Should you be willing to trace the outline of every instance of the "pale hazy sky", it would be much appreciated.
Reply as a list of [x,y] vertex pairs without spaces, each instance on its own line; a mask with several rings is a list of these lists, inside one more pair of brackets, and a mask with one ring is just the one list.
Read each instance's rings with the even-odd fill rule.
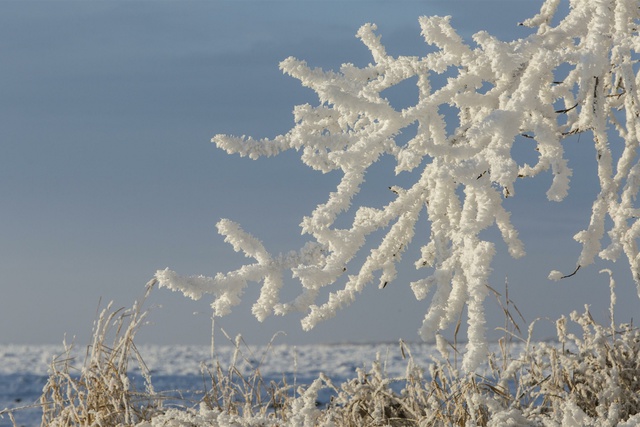
[[[306,168],[294,152],[258,162],[227,155],[208,141],[216,133],[273,137],[292,128],[292,110],[295,104],[318,102],[315,94],[278,70],[278,62],[291,55],[325,69],[337,69],[344,61],[363,66],[372,61],[368,51],[354,36],[360,25],[375,22],[390,55],[419,55],[426,52],[417,20],[420,15],[453,15],[452,23],[466,39],[481,28],[505,40],[526,36],[531,31],[515,24],[534,14],[541,1],[446,1],[386,2],[357,1],[99,2],[0,2],[0,291],[0,343],[60,343],[65,333],[86,343],[100,299],[128,307],[157,269],[169,267],[183,274],[213,274],[237,268],[243,260],[216,232],[215,223],[222,217],[238,221],[274,252],[296,249],[301,241],[298,225],[302,217],[326,198],[336,180]],[[570,237],[586,226],[597,183],[590,137],[583,135],[583,141],[567,141],[567,155],[574,170],[571,194],[561,205],[545,201],[549,178],[521,183],[509,205],[529,256],[517,261],[510,259],[499,242],[492,285],[501,291],[508,275],[512,297],[528,321],[545,316],[556,318],[589,303],[596,318],[607,319],[608,279],[596,271],[612,265],[601,262],[560,283],[547,281],[549,270],[573,271],[580,248]],[[302,333],[298,317],[270,318],[262,325],[251,316],[250,307],[257,295],[256,285],[246,292],[246,302],[218,323],[230,334],[243,333],[248,343],[263,344],[279,329],[288,334],[277,342],[295,343],[414,340],[428,301],[416,302],[403,276],[382,291],[371,285],[353,306],[309,333]],[[152,293],[150,322],[140,333],[141,342],[168,344],[208,344],[210,333],[210,299],[194,302],[162,288]],[[640,305],[624,260],[615,269],[619,286],[618,321],[631,319]],[[380,174],[363,193],[374,200],[379,188],[391,185]],[[494,303],[489,303],[491,330],[504,322]],[[537,330],[541,338],[553,336],[553,322],[541,322]]]

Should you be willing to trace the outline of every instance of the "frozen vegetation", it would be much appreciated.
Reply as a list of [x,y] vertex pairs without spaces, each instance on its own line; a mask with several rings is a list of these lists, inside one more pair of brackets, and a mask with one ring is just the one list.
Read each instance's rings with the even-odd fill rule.
[[[287,133],[271,139],[217,135],[211,140],[229,153],[257,159],[291,149],[299,151],[303,162],[315,170],[342,174],[336,190],[301,221],[302,233],[310,238],[300,249],[276,255],[231,219],[220,220],[218,230],[233,248],[253,260],[237,270],[212,276],[182,276],[168,268],[157,272],[148,289],[157,284],[196,299],[211,294],[214,316],[225,316],[239,303],[249,283],[260,283],[260,294],[251,311],[260,322],[271,314],[303,313],[302,326],[306,331],[350,305],[367,285],[384,287],[395,280],[402,256],[416,237],[421,255],[412,262],[425,275],[410,285],[417,299],[431,299],[418,335],[439,350],[428,359],[411,357],[411,347],[400,343],[404,372],[390,375],[381,357],[338,384],[323,373],[303,384],[265,381],[259,369],[242,373],[234,360],[205,367],[209,390],[190,407],[166,405],[132,340],[145,315],[137,305],[123,315],[106,310],[96,323],[95,338],[84,365],[76,375],[68,358],[54,363],[42,397],[43,425],[232,426],[313,426],[415,425],[520,426],[628,426],[640,424],[640,332],[630,324],[614,324],[615,298],[613,277],[611,283],[611,325],[596,325],[588,310],[558,319],[556,343],[532,343],[516,324],[517,308],[494,291],[489,281],[496,246],[482,231],[495,227],[512,257],[525,257],[525,249],[502,201],[517,197],[518,181],[551,175],[547,198],[560,203],[569,194],[571,173],[563,145],[576,133],[593,144],[600,186],[587,228],[573,237],[583,246],[574,271],[549,273],[550,279],[561,279],[594,262],[596,256],[606,260],[625,260],[640,291],[639,210],[635,205],[640,183],[639,141],[640,115],[638,92],[638,0],[571,0],[567,16],[556,16],[560,0],[546,0],[539,14],[521,24],[535,29],[527,38],[503,42],[482,31],[465,41],[452,28],[449,17],[420,17],[421,36],[434,50],[422,57],[387,54],[374,24],[364,24],[356,34],[372,53],[373,63],[363,68],[346,63],[337,71],[313,69],[300,59],[286,58],[279,67],[317,93],[319,102],[294,107],[295,126]],[[395,175],[414,173],[415,182],[405,187],[389,184],[389,202],[383,206],[352,205],[370,167],[385,155],[395,160]],[[498,348],[491,349],[486,338],[485,301],[493,292],[504,305],[507,328]],[[416,80],[417,104],[396,110],[385,97],[383,91],[412,78]],[[449,341],[442,332],[456,323],[465,309],[468,321],[465,345]],[[299,296],[283,301],[280,292],[288,275],[300,283]],[[136,362],[145,386],[134,391],[127,375],[130,361]],[[520,163],[511,155],[517,145],[536,152],[534,164]],[[412,126],[418,130],[407,143],[398,144],[395,137]],[[418,234],[415,224],[423,216],[430,225],[427,235]],[[458,112],[454,119],[440,114],[444,106]],[[106,343],[111,327],[116,329],[113,345]],[[371,235],[383,231],[379,245],[371,241]],[[323,405],[316,404],[329,392],[333,397]]]
[[[464,371],[473,372],[486,357],[487,349],[484,303],[496,244],[481,237],[483,231],[495,225],[512,257],[525,257],[525,251],[502,200],[517,197],[517,181],[551,174],[552,181],[546,195],[550,201],[563,201],[570,189],[571,170],[564,155],[563,141],[578,133],[595,146],[600,191],[593,203],[589,227],[573,236],[583,247],[575,269],[591,264],[597,256],[611,261],[626,257],[636,284],[640,287],[640,258],[636,242],[640,229],[640,212],[635,205],[640,173],[637,153],[640,116],[637,88],[638,2],[627,0],[603,1],[573,0],[567,17],[554,16],[560,1],[547,0],[538,15],[521,24],[538,29],[533,35],[513,41],[500,41],[483,31],[473,35],[473,43],[464,41],[449,24],[449,17],[420,17],[423,40],[437,49],[423,57],[395,56],[387,53],[373,23],[362,26],[357,35],[372,53],[373,63],[363,68],[345,63],[338,72],[309,68],[304,61],[289,57],[280,63],[281,69],[318,93],[319,103],[294,107],[295,126],[286,134],[270,139],[216,135],[212,141],[223,150],[254,159],[292,149],[299,151],[303,162],[317,171],[341,173],[342,178],[335,191],[301,222],[302,233],[310,238],[300,249],[284,254],[270,254],[262,243],[228,218],[217,223],[218,230],[232,247],[254,261],[234,271],[210,277],[184,277],[169,269],[155,273],[161,286],[180,291],[194,300],[211,293],[214,315],[225,316],[238,304],[249,282],[261,283],[261,292],[251,311],[259,321],[272,314],[305,313],[301,326],[307,330],[350,305],[368,284],[384,287],[396,278],[397,266],[415,237],[422,246],[415,267],[424,271],[424,277],[410,284],[417,299],[432,298],[419,331],[422,340],[442,342],[441,331],[454,324],[466,306],[469,342],[463,362]],[[390,184],[389,203],[382,207],[352,206],[370,167],[383,156],[395,158],[395,175],[416,172],[416,182],[407,188]],[[415,76],[418,103],[397,111],[384,96],[385,90]],[[281,300],[281,290],[287,274],[300,281],[301,293],[290,301]],[[518,164],[511,154],[517,144],[537,153],[536,164]],[[405,144],[397,145],[395,137],[411,125],[417,125],[416,135]],[[454,130],[439,110],[446,105],[458,111]],[[423,214],[431,224],[427,234],[416,234],[415,224]],[[368,240],[377,230],[386,233],[378,245]],[[431,83],[439,73],[449,77],[440,88]],[[351,226],[341,229],[336,220],[349,217]],[[613,154],[611,144],[622,146],[619,157]],[[563,273],[551,271],[550,279],[562,279]],[[361,264],[355,264],[361,251],[368,253]],[[322,300],[325,287],[337,288]],[[606,231],[609,245],[602,247]]]
[[[486,361],[471,375],[459,371],[456,347],[447,359],[438,358],[435,346],[413,344],[326,347],[318,346],[295,348],[273,345],[254,349],[238,338],[230,339],[232,346],[210,349],[137,347],[133,341],[146,316],[137,302],[130,310],[105,308],[95,323],[93,344],[86,350],[70,347],[53,358],[41,385],[42,394],[38,402],[11,402],[14,408],[0,412],[1,426],[36,425],[35,416],[42,414],[42,426],[134,426],[141,427],[184,426],[198,427],[277,426],[561,426],[635,426],[640,424],[640,331],[631,325],[596,325],[588,310],[557,320],[557,342],[535,342],[519,337],[517,323],[509,323],[504,338],[489,350]],[[14,348],[2,349],[4,372],[13,374],[16,393],[34,394],[23,386],[34,383],[38,373],[21,374],[27,354],[42,362],[48,356]],[[507,319],[514,319],[518,309],[509,301],[503,301]],[[612,312],[615,304],[614,284],[611,280]]]

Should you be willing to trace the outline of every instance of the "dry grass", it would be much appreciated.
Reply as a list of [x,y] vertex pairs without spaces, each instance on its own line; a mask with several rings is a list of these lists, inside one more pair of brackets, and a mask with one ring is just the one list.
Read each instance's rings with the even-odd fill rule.
[[[460,374],[455,356],[432,364],[427,375],[415,362],[408,348],[401,342],[401,351],[408,361],[405,377],[394,379],[388,378],[382,370],[380,361],[376,361],[369,372],[359,371],[358,377],[342,385],[332,408],[319,414],[316,420],[318,425],[334,423],[340,426],[465,426],[534,425],[557,426],[571,425],[616,426],[628,421],[631,426],[640,422],[640,331],[629,324],[616,325],[613,320],[615,296],[613,280],[611,286],[611,324],[604,326],[595,322],[588,309],[583,313],[572,312],[570,320],[580,333],[567,333],[567,319],[563,316],[557,323],[558,343],[533,343],[530,339],[535,323],[530,324],[527,338],[523,338],[512,312],[521,316],[515,304],[506,296],[502,305],[506,321],[498,353],[489,355],[485,373]],[[521,353],[512,355],[513,340],[520,340]],[[402,382],[401,393],[394,393],[389,386],[394,382]]]
[[[134,303],[131,309],[111,310],[111,303],[100,313],[94,324],[92,344],[88,348],[84,366],[79,370],[75,368],[71,354],[71,347],[65,344],[66,353],[51,364],[49,377],[40,400],[43,409],[42,426],[103,426],[132,425],[142,420],[149,419],[161,409],[161,402],[155,394],[148,371],[134,343],[135,335],[148,313],[141,311],[142,304],[149,294],[156,281],[152,281],[147,284],[146,292],[142,301]],[[146,391],[133,391],[127,374],[129,363],[132,359],[137,361],[146,382]]]
[[[233,340],[222,330],[228,340],[233,343],[235,350],[231,361],[228,367],[224,367],[216,357],[211,368],[202,364],[202,370],[210,381],[210,390],[205,393],[201,403],[207,409],[245,418],[266,417],[285,419],[295,392],[293,386],[288,385],[285,376],[279,384],[273,381],[267,382],[263,377],[260,369],[278,333],[273,337],[261,356],[257,357],[240,335]],[[254,360],[258,360],[257,366],[253,367],[250,373],[243,373],[239,367],[242,363],[246,366],[252,366]]]
[[[640,421],[640,350],[640,331],[629,324],[603,326],[595,322],[588,310],[557,321],[558,343],[533,343],[522,335],[512,313],[520,314],[513,302],[494,291],[505,313],[504,337],[500,342],[498,353],[490,356],[484,373],[463,374],[458,369],[456,339],[451,345],[455,356],[434,362],[425,370],[415,361],[408,346],[401,341],[399,350],[406,362],[405,374],[395,379],[386,374],[383,361],[378,357],[368,370],[358,369],[357,377],[336,386],[324,374],[310,384],[299,387],[287,383],[285,378],[279,383],[265,381],[260,370],[270,346],[258,358],[240,337],[232,341],[236,350],[228,367],[215,360],[203,369],[204,390],[200,400],[187,402],[180,408],[162,406],[167,396],[154,391],[148,371],[134,343],[134,337],[147,315],[140,308],[155,283],[149,282],[144,298],[130,309],[112,310],[110,305],[100,313],[94,325],[94,334],[83,367],[76,370],[69,346],[66,353],[54,362],[40,402],[43,409],[42,426],[133,426],[148,427],[180,425],[225,427],[231,425],[258,426],[487,426],[510,425],[581,426],[630,425]],[[136,391],[127,377],[128,365],[132,360],[137,363],[145,379],[145,390]],[[318,394],[327,390],[334,396],[326,408],[317,407]],[[512,354],[515,340],[521,341],[519,354]],[[612,283],[611,318],[615,296]],[[249,374],[239,367],[253,365]],[[579,333],[569,333],[569,322]],[[527,331],[530,338],[535,321]],[[12,411],[5,411],[13,421]],[[259,361],[256,366],[248,361]]]

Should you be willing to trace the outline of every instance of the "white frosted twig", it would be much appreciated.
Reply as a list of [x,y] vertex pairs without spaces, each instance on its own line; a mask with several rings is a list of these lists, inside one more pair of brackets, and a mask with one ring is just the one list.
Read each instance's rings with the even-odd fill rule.
[[[637,63],[640,39],[637,33],[640,13],[635,0],[602,1],[572,0],[567,16],[555,20],[559,0],[546,0],[537,15],[522,24],[538,28],[535,34],[506,43],[482,31],[474,35],[471,46],[452,28],[449,17],[422,17],[419,21],[424,41],[437,49],[422,56],[390,56],[373,24],[365,24],[356,35],[371,52],[374,63],[362,68],[346,63],[337,72],[311,68],[303,61],[290,57],[281,62],[280,69],[317,93],[318,105],[298,105],[294,110],[295,126],[287,133],[268,140],[218,135],[211,140],[229,153],[255,158],[274,155],[288,149],[298,150],[304,163],[316,170],[343,174],[334,192],[301,221],[301,230],[311,239],[302,249],[283,255],[270,255],[262,243],[229,220],[221,220],[217,229],[234,248],[256,262],[214,277],[181,277],[169,269],[156,272],[160,284],[196,299],[207,293],[214,296],[214,314],[222,315],[238,304],[249,281],[263,284],[252,312],[260,321],[270,314],[306,313],[302,328],[309,329],[351,303],[372,282],[383,288],[397,278],[401,257],[416,237],[424,239],[416,268],[425,270],[424,277],[410,284],[417,299],[425,299],[434,292],[419,332],[426,341],[441,336],[440,332],[456,322],[465,306],[468,313],[468,347],[462,366],[469,371],[475,370],[486,351],[484,306],[495,247],[480,237],[485,229],[497,227],[512,257],[522,257],[526,252],[502,200],[517,196],[517,180],[550,173],[552,179],[546,198],[560,203],[569,194],[572,171],[564,154],[568,136],[585,132],[593,136],[600,187],[587,228],[574,237],[583,247],[574,272],[566,275],[553,270],[550,279],[569,278],[598,258],[614,260],[625,254],[640,293],[640,256],[637,245],[640,234],[640,209],[635,201],[640,187],[639,143],[640,127]],[[392,200],[380,206],[353,205],[371,167],[383,157],[395,159],[395,175],[413,172],[417,179],[405,188],[391,183],[380,191],[393,191]],[[416,81],[417,103],[397,111],[386,98],[383,91],[413,77]],[[287,303],[279,300],[286,271],[301,284],[301,292]],[[537,162],[521,165],[513,155],[515,145],[536,151]],[[454,129],[441,112],[444,106],[457,110],[457,125]],[[399,144],[396,137],[412,125],[418,130],[406,143]],[[447,81],[435,89],[431,77],[446,72]],[[420,216],[426,216],[430,230],[415,230]],[[369,243],[372,235],[381,230],[384,234],[378,247]],[[334,286],[325,301],[318,301],[326,286]],[[620,156],[610,147],[614,144],[624,144]],[[602,251],[604,233],[612,242]]]

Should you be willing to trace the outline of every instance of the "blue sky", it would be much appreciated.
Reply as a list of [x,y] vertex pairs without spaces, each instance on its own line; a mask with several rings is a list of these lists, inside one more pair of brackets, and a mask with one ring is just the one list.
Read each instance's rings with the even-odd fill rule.
[[[157,269],[169,267],[181,273],[211,275],[237,268],[244,260],[216,234],[215,224],[221,217],[238,221],[274,252],[296,249],[302,240],[298,226],[301,218],[326,198],[337,178],[320,175],[302,164],[295,152],[258,162],[227,155],[208,141],[217,133],[272,137],[291,129],[293,105],[318,102],[315,94],[278,70],[278,63],[290,55],[326,69],[337,69],[344,61],[364,66],[373,60],[354,34],[363,23],[375,22],[389,54],[419,55],[427,50],[420,36],[419,15],[453,15],[452,24],[466,39],[482,28],[503,39],[523,37],[530,31],[515,24],[537,12],[541,1],[405,1],[400,8],[396,2],[347,1],[133,2],[0,2],[0,76],[0,291],[0,343],[59,343],[65,334],[86,343],[99,302],[114,300],[115,306],[130,306]],[[567,151],[574,174],[570,196],[561,205],[547,202],[544,194],[551,179],[520,183],[518,196],[508,203],[529,255],[518,261],[509,258],[502,243],[494,265],[494,287],[501,291],[508,276],[509,292],[528,321],[547,316],[553,319],[589,303],[595,316],[605,321],[608,307],[608,279],[596,272],[612,265],[601,262],[558,284],[546,278],[552,268],[572,272],[581,247],[570,238],[588,223],[590,204],[597,191],[591,139],[585,134],[582,141],[567,141]],[[297,317],[271,318],[261,325],[249,314],[258,287],[247,290],[245,303],[217,323],[230,334],[242,333],[249,343],[265,343],[279,329],[288,334],[277,342],[298,343],[415,340],[427,302],[416,302],[403,276],[382,292],[372,285],[351,308],[306,334],[302,332]],[[162,288],[151,295],[151,323],[140,332],[140,341],[161,344],[208,344],[210,333],[210,299],[194,302]],[[614,267],[619,287],[618,320],[630,320],[640,305],[624,260]],[[496,304],[488,303],[490,329],[504,324]],[[539,338],[553,336],[553,322],[541,322],[537,329]],[[376,185],[389,185],[381,177],[367,193],[375,204]]]

